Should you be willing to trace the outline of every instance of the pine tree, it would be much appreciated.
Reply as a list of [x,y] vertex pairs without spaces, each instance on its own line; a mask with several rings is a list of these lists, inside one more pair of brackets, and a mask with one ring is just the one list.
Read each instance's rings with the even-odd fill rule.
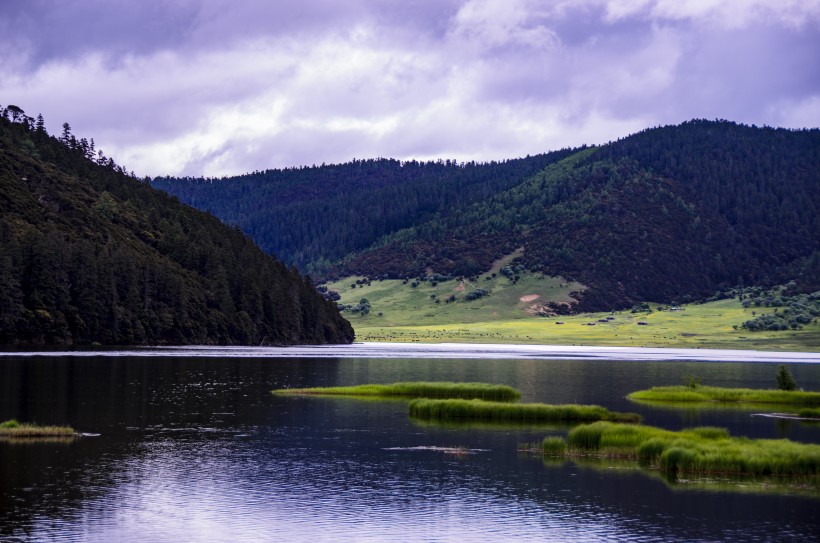
[[797,386],[796,382],[791,374],[784,364],[780,364],[778,368],[776,376],[776,380],[777,384],[779,390],[792,391],[796,390]]

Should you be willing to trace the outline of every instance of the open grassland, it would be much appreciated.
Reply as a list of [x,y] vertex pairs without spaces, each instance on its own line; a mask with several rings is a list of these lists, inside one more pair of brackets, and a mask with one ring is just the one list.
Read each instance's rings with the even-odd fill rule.
[[[406,283],[402,280],[378,280],[352,287],[361,277],[349,277],[337,282],[327,284],[328,289],[338,292],[341,296],[341,303],[348,305],[357,304],[364,298],[371,303],[371,311],[365,316],[348,312],[343,313],[356,327],[403,327],[424,324],[437,325],[459,323],[503,322],[530,319],[544,301],[569,302],[574,301],[569,293],[582,289],[582,285],[560,279],[525,273],[514,283],[500,274],[493,278],[491,273],[480,276],[476,281],[454,279],[438,282],[422,281],[414,288],[412,279]],[[479,290],[488,291],[488,295],[466,302],[467,295]],[[456,296],[456,301],[448,303],[450,296]]]
[[[658,347],[747,349],[820,352],[820,324],[812,322],[801,330],[749,332],[740,328],[742,323],[759,315],[773,313],[774,308],[756,307],[744,308],[736,298],[706,303],[684,305],[679,311],[657,310],[659,304],[650,304],[652,313],[624,311],[580,314],[569,316],[538,316],[537,312],[545,302],[572,302],[571,293],[582,289],[580,284],[524,272],[516,283],[499,273],[494,278],[490,272],[471,282],[455,279],[438,283],[434,286],[428,281],[420,282],[415,288],[401,280],[378,280],[352,287],[362,277],[350,277],[327,285],[329,289],[339,292],[343,304],[354,305],[367,298],[371,310],[365,315],[346,311],[342,314],[354,325],[357,341],[440,342],[461,342]],[[468,302],[465,294],[479,288],[489,291],[488,295]],[[456,302],[446,303],[449,296],[456,296]]]
[[369,384],[345,387],[324,387],[293,389],[283,389],[272,391],[276,394],[305,395],[329,395],[352,396],[385,397],[442,398],[476,399],[501,401],[515,401],[521,397],[521,392],[509,386],[480,383],[428,382],[400,382],[391,384]]
[[534,423],[607,421],[634,422],[641,421],[638,414],[612,412],[605,408],[593,405],[553,405],[537,403],[515,404],[477,400],[462,400],[458,399],[440,400],[423,398],[414,400],[410,403],[409,412],[411,417],[428,420],[474,420],[498,422]]
[[70,427],[60,426],[42,426],[34,424],[21,423],[13,419],[0,423],[0,438],[40,438],[63,437],[72,437],[75,433],[74,429]]
[[731,437],[726,429],[707,427],[675,432],[649,426],[614,424],[607,422],[596,422],[578,427],[569,432],[566,444],[560,443],[560,438],[547,437],[542,444],[544,454],[625,458],[636,461],[642,465],[659,469],[672,477],[691,476],[718,476],[788,478],[815,485],[820,481],[820,445],[798,443],[787,440],[768,440]]
[[695,387],[685,386],[674,386],[654,387],[650,389],[631,393],[627,396],[629,399],[650,402],[673,402],[677,403],[700,402],[719,402],[738,403],[771,404],[800,407],[809,407],[820,406],[820,392],[748,389],[742,388],[725,388],[699,385]]

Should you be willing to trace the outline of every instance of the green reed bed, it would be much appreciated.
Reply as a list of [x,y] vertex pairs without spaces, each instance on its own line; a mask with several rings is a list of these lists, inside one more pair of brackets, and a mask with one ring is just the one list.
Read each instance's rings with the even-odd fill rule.
[[[690,429],[676,432],[648,426],[615,424],[607,422],[598,422],[577,427],[568,433],[566,456],[588,456],[626,458],[637,461],[642,465],[659,469],[668,475],[762,477],[787,477],[816,484],[820,479],[820,445],[798,443],[787,440],[772,440],[731,437],[726,429],[707,427]],[[554,437],[545,438],[543,448],[544,454],[560,454]]]
[[385,397],[438,398],[454,398],[492,400],[500,402],[518,400],[521,396],[520,391],[508,386],[483,383],[429,382],[399,382],[391,384],[369,384],[345,387],[325,387],[294,389],[283,389],[272,391],[277,394],[312,395],[376,396]]
[[627,397],[633,400],[660,402],[723,402],[742,403],[775,404],[799,406],[820,406],[820,392],[791,391],[777,390],[762,390],[738,388],[725,388],[699,385],[695,387],[685,386],[676,386],[654,387],[650,389],[631,393]]
[[537,403],[517,404],[477,400],[450,399],[442,400],[423,398],[414,400],[410,403],[409,410],[410,416],[421,419],[446,420],[475,420],[499,422],[547,423],[552,422],[587,422],[603,420],[629,422],[640,422],[640,416],[636,414],[612,412],[603,407],[592,405],[553,405]]
[[66,437],[73,436],[75,433],[74,428],[62,426],[42,426],[34,424],[24,423],[20,423],[16,420],[12,419],[0,423],[0,437],[24,438],[51,437]]
[[820,408],[805,408],[798,411],[797,415],[802,418],[816,419],[820,419]]

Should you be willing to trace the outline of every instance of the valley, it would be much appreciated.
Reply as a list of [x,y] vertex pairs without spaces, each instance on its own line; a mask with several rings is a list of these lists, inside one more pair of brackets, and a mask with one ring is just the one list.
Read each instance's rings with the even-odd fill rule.
[[[740,328],[741,324],[757,316],[774,313],[774,308],[744,307],[737,298],[681,305],[675,310],[664,304],[648,303],[651,312],[626,309],[606,312],[583,312],[569,315],[549,314],[544,308],[550,301],[558,305],[575,301],[571,293],[584,289],[582,285],[526,272],[514,283],[502,275],[492,276],[492,271],[473,282],[454,279],[433,284],[429,281],[421,282],[414,288],[411,281],[383,279],[367,282],[360,276],[351,276],[325,285],[328,289],[339,293],[344,315],[356,330],[356,341],[500,343],[607,346],[745,349],[819,352],[820,348],[820,326],[816,320],[799,330],[753,332]],[[490,292],[482,297],[466,302],[465,296],[480,288]],[[362,300],[367,300],[368,310],[361,311]],[[456,301],[445,302],[452,296],[456,296]]]

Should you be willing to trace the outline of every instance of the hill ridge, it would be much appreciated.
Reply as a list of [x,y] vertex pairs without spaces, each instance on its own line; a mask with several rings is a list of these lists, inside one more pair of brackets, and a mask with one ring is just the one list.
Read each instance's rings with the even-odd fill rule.
[[245,235],[132,177],[110,159],[91,160],[86,146],[72,136],[57,140],[26,116],[8,119],[8,105],[0,122],[0,344],[237,344],[350,343],[354,331],[332,303],[322,299],[309,279],[260,251]]

